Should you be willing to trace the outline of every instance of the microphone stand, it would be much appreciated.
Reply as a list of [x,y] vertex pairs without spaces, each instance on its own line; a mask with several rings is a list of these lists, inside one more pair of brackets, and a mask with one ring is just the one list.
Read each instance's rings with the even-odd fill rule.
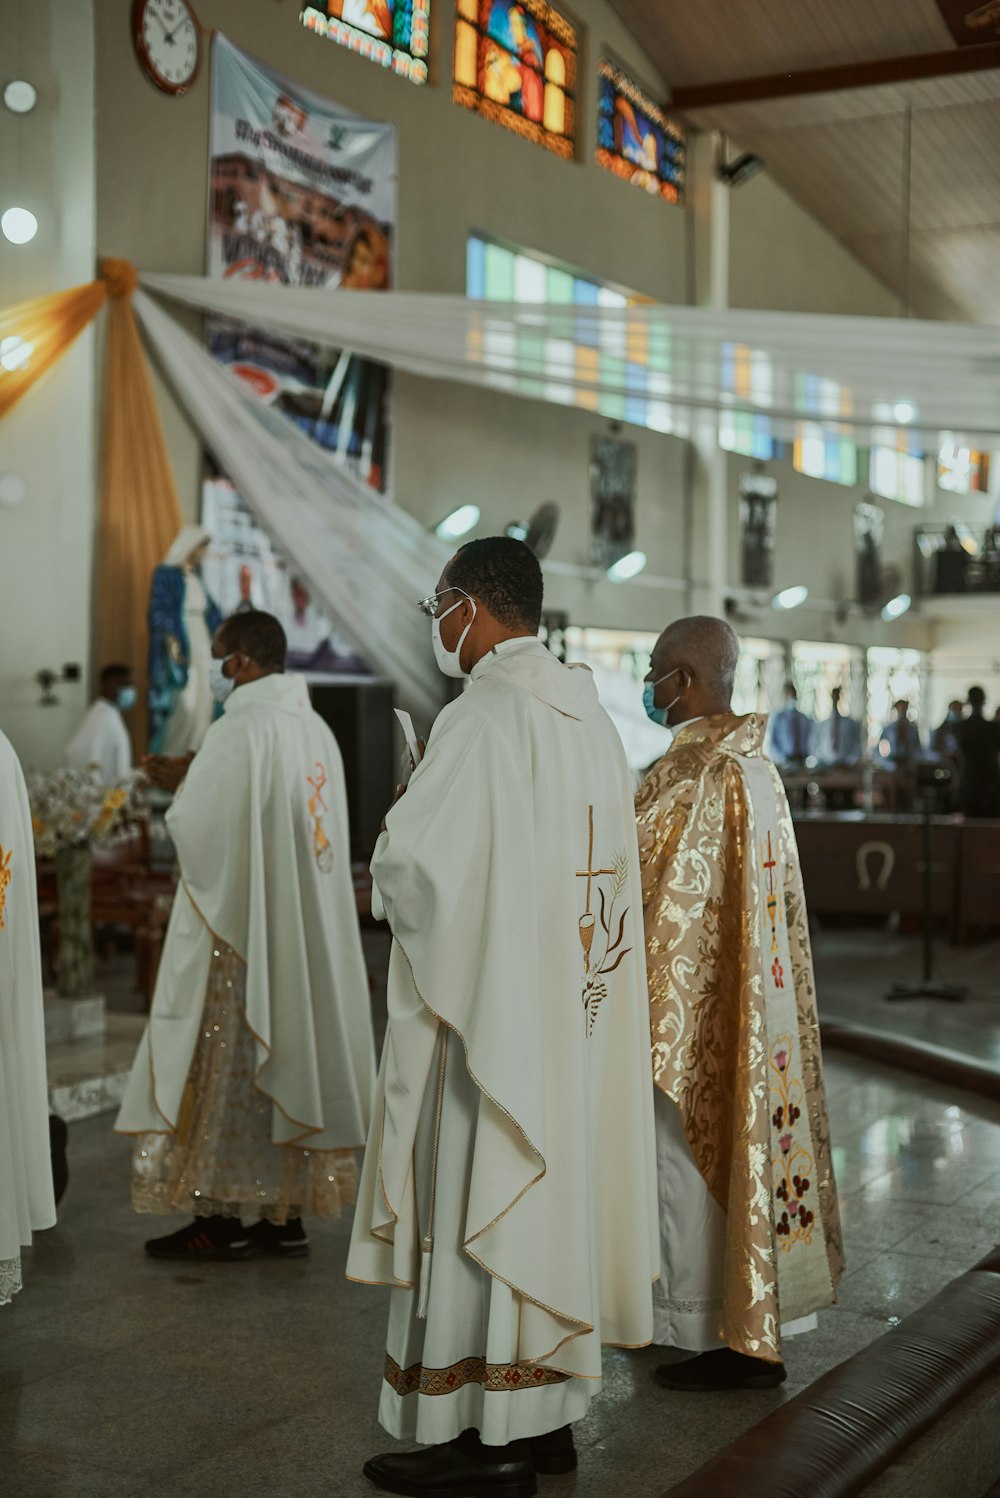
[[895,1001],[917,998],[930,998],[953,1002],[964,1001],[969,991],[968,987],[935,981],[933,955],[934,930],[933,869],[933,817],[937,791],[947,788],[952,774],[942,766],[935,766],[936,773],[923,785],[923,953],[923,974],[921,983],[894,983],[886,995],[886,999]]

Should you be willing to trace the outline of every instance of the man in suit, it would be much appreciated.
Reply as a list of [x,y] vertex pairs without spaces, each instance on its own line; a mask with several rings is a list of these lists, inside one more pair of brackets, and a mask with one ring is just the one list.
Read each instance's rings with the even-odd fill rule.
[[981,687],[973,686],[968,692],[969,715],[956,725],[955,732],[960,760],[960,776],[958,792],[958,810],[968,817],[985,818],[1000,816],[1000,724],[986,719],[984,712],[985,694]]
[[785,684],[784,705],[771,719],[771,756],[778,765],[802,766],[811,749],[812,720],[799,710],[797,704],[797,693],[794,683],[790,681]]

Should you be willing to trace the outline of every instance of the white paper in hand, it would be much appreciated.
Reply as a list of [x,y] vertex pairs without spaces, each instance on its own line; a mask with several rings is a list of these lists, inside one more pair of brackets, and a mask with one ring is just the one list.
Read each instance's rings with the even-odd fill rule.
[[401,709],[396,709],[395,713],[404,733],[406,744],[411,756],[414,768],[418,765],[422,757],[415,730],[410,715]]

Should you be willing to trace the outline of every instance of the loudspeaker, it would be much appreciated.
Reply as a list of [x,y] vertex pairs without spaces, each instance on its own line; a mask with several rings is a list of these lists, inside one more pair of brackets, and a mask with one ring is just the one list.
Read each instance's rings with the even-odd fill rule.
[[352,858],[369,860],[379,835],[382,821],[391,802],[396,782],[394,724],[394,689],[391,683],[383,681],[360,681],[356,683],[309,683],[313,708],[333,732],[342,755],[346,781]]

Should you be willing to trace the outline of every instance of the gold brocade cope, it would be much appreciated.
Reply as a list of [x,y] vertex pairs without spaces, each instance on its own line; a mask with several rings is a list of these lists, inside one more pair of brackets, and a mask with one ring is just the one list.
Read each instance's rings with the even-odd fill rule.
[[680,729],[670,749],[642,785],[636,803],[643,890],[654,1082],[676,1103],[695,1162],[712,1196],[728,1215],[720,1338],[735,1350],[773,1360],[780,1359],[780,1325],[831,1301],[843,1259],[820,1056],[812,962],[794,832],[780,778],[761,754],[766,718],[728,714],[704,718]]

